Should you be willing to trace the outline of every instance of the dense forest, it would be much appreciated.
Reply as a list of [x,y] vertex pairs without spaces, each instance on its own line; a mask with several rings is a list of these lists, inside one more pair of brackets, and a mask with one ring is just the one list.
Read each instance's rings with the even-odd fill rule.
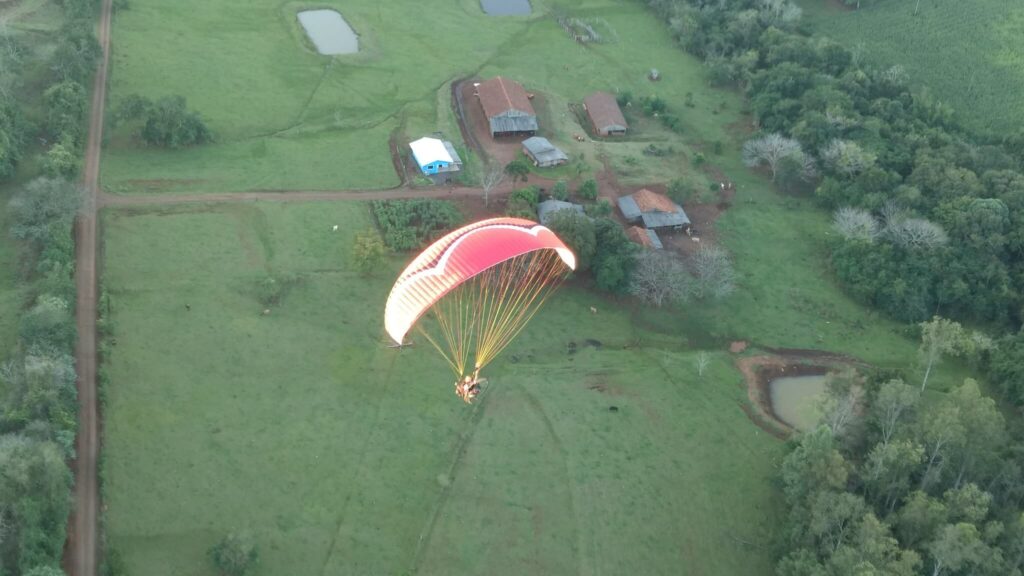
[[[800,8],[787,0],[648,0],[648,4],[667,24],[682,48],[705,61],[712,82],[744,91],[758,131],[743,147],[744,163],[769,174],[777,186],[792,193],[812,193],[823,208],[834,212],[835,238],[830,248],[833,271],[848,293],[900,320],[917,323],[941,315],[988,328],[1001,337],[981,359],[992,381],[1011,403],[1024,404],[1024,337],[1017,333],[1023,316],[1020,288],[1024,283],[1024,139],[1018,134],[976,134],[963,129],[951,109],[908,87],[909,72],[898,65],[882,68],[867,67],[859,52],[802,28]],[[937,401],[894,374],[859,375],[853,372],[831,377],[824,426],[797,439],[783,465],[781,479],[790,514],[777,569],[778,576],[957,574],[1020,575],[1024,558],[1024,521],[1020,512],[1024,489],[1024,447],[991,399],[984,397],[971,379]],[[923,327],[959,326],[937,318]]]
[[73,222],[81,202],[81,191],[71,180],[78,175],[86,134],[88,88],[100,50],[93,33],[96,4],[93,0],[61,0],[63,23],[57,31],[18,35],[5,27],[0,32],[0,182],[9,181],[26,156],[40,154],[38,165],[44,175],[16,188],[6,210],[10,234],[18,241],[21,251],[18,273],[25,298],[18,325],[17,347],[4,353],[6,360],[0,368],[0,572],[6,576],[59,576],[71,498],[72,475],[66,462],[74,458],[74,441],[77,428],[76,378],[73,354],[75,331],[73,307],[75,303]]

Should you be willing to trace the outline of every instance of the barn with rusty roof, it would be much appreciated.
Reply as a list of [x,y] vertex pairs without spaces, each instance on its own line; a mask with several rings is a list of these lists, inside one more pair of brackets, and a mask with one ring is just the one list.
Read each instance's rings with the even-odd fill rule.
[[584,107],[591,122],[595,134],[602,136],[618,136],[625,135],[628,126],[616,99],[613,95],[607,92],[597,92],[584,99]]
[[654,229],[647,229],[637,226],[630,226],[626,231],[627,235],[632,241],[645,247],[660,250],[663,246]]
[[491,136],[532,135],[538,130],[537,115],[533,108],[528,95],[524,88],[517,82],[500,76],[481,82],[477,88],[478,98],[489,124]]
[[671,229],[680,230],[689,228],[690,221],[683,208],[664,195],[658,194],[646,189],[642,189],[631,195],[618,198],[618,204],[621,211],[626,220],[631,223],[640,222],[648,229]]

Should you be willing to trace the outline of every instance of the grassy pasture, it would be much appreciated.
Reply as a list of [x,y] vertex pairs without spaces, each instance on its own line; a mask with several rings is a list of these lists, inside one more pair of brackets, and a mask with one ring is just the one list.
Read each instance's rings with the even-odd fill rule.
[[[109,133],[101,180],[107,190],[120,193],[191,190],[292,189],[381,189],[398,184],[388,153],[388,136],[395,131],[411,139],[438,129],[457,139],[458,129],[450,109],[450,80],[470,75],[508,75],[544,96],[547,109],[541,131],[573,154],[582,154],[593,169],[600,168],[599,155],[607,156],[613,165],[625,155],[638,155],[627,146],[570,140],[580,130],[567,107],[593,90],[631,90],[636,96],[661,95],[684,120],[688,131],[681,137],[654,125],[636,136],[639,140],[675,143],[682,153],[688,146],[719,138],[720,125],[737,120],[741,101],[733,94],[714,91],[705,84],[700,64],[679,52],[665,29],[640,3],[582,0],[560,3],[558,8],[576,16],[605,19],[621,40],[610,44],[579,46],[557,25],[547,2],[534,2],[537,12],[531,17],[493,17],[483,14],[476,0],[463,0],[431,6],[430,26],[423,25],[422,4],[413,0],[338,2],[317,2],[315,6],[337,8],[360,35],[363,51],[356,55],[330,58],[312,53],[295,19],[296,11],[313,3],[227,0],[222,2],[137,0],[115,17],[110,105],[133,93],[154,97],[181,93],[208,121],[218,140],[215,144],[187,150],[169,151],[144,148],[130,137],[136,126],[122,126]],[[641,157],[635,181],[668,176],[671,161]],[[663,81],[651,84],[644,76],[651,66],[662,70]],[[687,91],[694,91],[697,109],[684,109],[681,100]],[[708,112],[724,101],[727,107],[720,117]]]
[[915,2],[879,0],[857,11],[842,10],[831,0],[799,0],[805,11],[805,19],[815,31],[841,41],[851,48],[862,42],[868,61],[884,66],[896,64],[904,66],[914,85],[927,86],[934,98],[951,105],[967,125],[1002,133],[1021,128],[1024,115],[1024,52],[1020,40],[1024,27],[1024,5],[1000,0],[974,0],[970,2],[950,2],[922,0],[918,15],[913,14]]
[[[770,558],[765,550],[736,544],[736,539],[770,545],[779,507],[770,479],[782,446],[750,424],[738,406],[745,394],[726,354],[717,353],[705,378],[696,378],[693,353],[677,336],[634,329],[629,312],[570,285],[488,372],[494,384],[472,408],[455,399],[446,367],[425,344],[401,352],[386,348],[379,320],[385,296],[402,259],[396,257],[379,277],[367,280],[350,272],[346,247],[355,232],[369,225],[367,207],[356,204],[262,204],[187,208],[151,213],[108,213],[105,217],[105,278],[115,342],[108,362],[104,472],[107,534],[133,575],[212,574],[205,552],[224,532],[242,527],[252,530],[260,545],[264,574],[627,573],[642,565],[646,574],[678,574],[680,562],[703,574],[770,573]],[[301,279],[265,317],[253,288],[269,271]],[[582,345],[587,338],[604,343],[600,350]],[[581,344],[576,355],[566,352],[569,340]],[[642,348],[622,349],[639,338]]]

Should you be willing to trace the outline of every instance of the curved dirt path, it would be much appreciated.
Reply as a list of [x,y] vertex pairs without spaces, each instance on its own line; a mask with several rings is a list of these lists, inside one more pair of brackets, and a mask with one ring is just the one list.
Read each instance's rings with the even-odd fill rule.
[[112,0],[103,0],[97,37],[103,51],[94,80],[89,131],[82,180],[88,196],[75,225],[76,257],[76,318],[78,337],[75,351],[79,405],[79,427],[76,443],[76,458],[74,462],[74,482],[73,509],[69,524],[65,563],[69,576],[96,576],[98,560],[98,513],[99,497],[97,471],[99,432],[96,385],[97,221],[96,202],[110,46],[110,32]]

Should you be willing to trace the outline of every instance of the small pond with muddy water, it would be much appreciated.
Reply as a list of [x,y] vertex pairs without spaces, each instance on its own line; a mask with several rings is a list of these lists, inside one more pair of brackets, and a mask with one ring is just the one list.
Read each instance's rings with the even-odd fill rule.
[[816,426],[821,420],[821,403],[826,390],[826,377],[823,373],[819,375],[782,376],[772,379],[769,384],[770,399],[772,410],[777,418],[798,431],[805,431]]
[[300,11],[297,15],[299,21],[308,36],[320,54],[331,55],[352,54],[358,52],[358,36],[338,11],[326,9]]

